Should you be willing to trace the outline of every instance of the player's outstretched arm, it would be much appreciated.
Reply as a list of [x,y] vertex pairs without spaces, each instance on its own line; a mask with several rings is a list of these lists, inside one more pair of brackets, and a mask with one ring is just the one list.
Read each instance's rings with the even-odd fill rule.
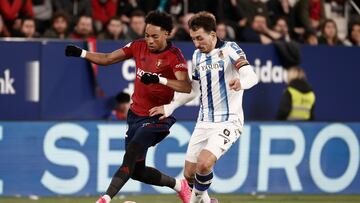
[[65,49],[65,55],[69,57],[80,57],[85,58],[91,62],[100,65],[104,66],[109,65],[125,60],[126,58],[125,52],[121,49],[119,49],[113,52],[109,53],[107,53],[89,52],[74,45],[67,45]]
[[163,119],[169,116],[179,107],[191,101],[199,95],[199,89],[200,89],[198,81],[192,81],[191,85],[192,87],[190,94],[184,93],[179,93],[175,94],[174,100],[169,104],[161,106],[154,107],[148,111],[150,116],[161,115],[160,119]]
[[175,74],[176,80],[173,80],[162,77],[160,77],[157,75],[149,73],[146,73],[142,75],[141,80],[144,84],[150,84],[155,83],[153,84],[159,83],[167,86],[178,92],[189,93],[191,92],[191,83],[187,72],[181,71],[177,71]]

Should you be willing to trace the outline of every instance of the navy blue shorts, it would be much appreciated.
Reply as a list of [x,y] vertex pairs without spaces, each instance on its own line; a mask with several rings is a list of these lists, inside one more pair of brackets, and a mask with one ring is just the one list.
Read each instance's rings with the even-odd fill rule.
[[159,119],[160,116],[155,116],[151,117],[147,116],[139,116],[134,113],[130,110],[129,110],[127,119],[128,127],[127,135],[125,139],[125,147],[127,148],[128,144],[132,142],[142,145],[146,149],[143,154],[143,155],[138,158],[139,161],[145,159],[148,148],[155,145],[163,140],[170,132],[169,130],[176,121],[175,117],[170,116],[164,119],[160,120]]

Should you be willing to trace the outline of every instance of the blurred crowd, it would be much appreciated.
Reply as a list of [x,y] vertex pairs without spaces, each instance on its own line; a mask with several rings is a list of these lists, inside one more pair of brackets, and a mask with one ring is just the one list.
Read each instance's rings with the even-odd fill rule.
[[145,18],[146,13],[156,9],[170,13],[174,18],[175,25],[171,35],[172,39],[180,41],[190,41],[189,30],[187,23],[189,19],[194,13],[205,10],[213,13],[217,18],[217,29],[218,37],[224,40],[232,40],[243,42],[267,44],[277,41],[293,41],[305,44],[314,45],[323,44],[332,46],[337,45],[360,46],[360,4],[358,0],[0,0],[0,37],[43,38],[73,39],[128,40],[138,39],[144,37]]

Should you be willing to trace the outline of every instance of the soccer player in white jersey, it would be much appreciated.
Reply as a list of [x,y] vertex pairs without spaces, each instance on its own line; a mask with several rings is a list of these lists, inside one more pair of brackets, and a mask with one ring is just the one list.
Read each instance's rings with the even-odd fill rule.
[[248,89],[257,84],[258,79],[252,67],[248,62],[245,54],[241,48],[234,42],[222,41],[216,36],[216,22],[215,18],[211,13],[205,12],[201,12],[194,15],[188,22],[190,29],[190,35],[197,49],[194,52],[192,60],[193,69],[192,73],[193,80],[191,93],[178,95],[174,101],[167,105],[156,107],[150,109],[150,115],[164,114],[161,118],[169,116],[178,107],[192,100],[198,94],[200,94],[200,109],[196,126],[192,135],[187,149],[184,173],[185,178],[188,180],[189,184],[193,184],[193,188],[189,203],[201,202],[205,203],[217,201],[209,198],[207,191],[212,181],[213,175],[213,168],[218,159],[227,152],[241,134],[244,123],[242,105],[243,90]]

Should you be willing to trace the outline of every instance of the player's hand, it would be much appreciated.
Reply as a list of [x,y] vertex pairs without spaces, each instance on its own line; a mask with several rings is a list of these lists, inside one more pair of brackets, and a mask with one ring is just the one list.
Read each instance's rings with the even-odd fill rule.
[[167,116],[165,115],[164,106],[156,106],[158,107],[154,107],[149,110],[149,114],[150,116],[163,115],[158,119],[160,120],[166,118]]
[[65,55],[68,56],[76,57],[80,57],[83,50],[81,48],[74,45],[67,45],[65,51]]
[[241,84],[239,79],[233,79],[229,81],[229,84],[230,90],[234,90],[237,91],[241,90]]
[[141,82],[142,82],[147,85],[153,83],[159,83],[159,77],[156,75],[149,73],[144,73],[141,77]]

